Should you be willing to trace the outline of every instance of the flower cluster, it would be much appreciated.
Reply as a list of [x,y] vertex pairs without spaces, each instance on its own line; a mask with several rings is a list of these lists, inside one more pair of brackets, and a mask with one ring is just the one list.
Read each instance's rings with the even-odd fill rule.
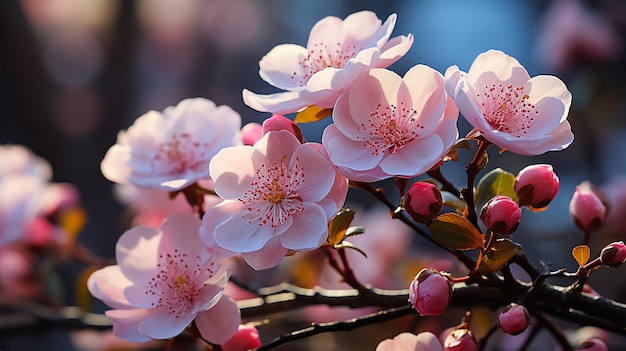
[[[551,165],[539,164],[523,168],[517,175],[496,168],[474,183],[487,162],[487,149],[491,144],[503,151],[529,156],[566,149],[574,138],[567,118],[573,97],[559,78],[545,75],[532,77],[516,59],[496,49],[479,54],[466,73],[453,65],[443,74],[423,64],[415,64],[402,76],[387,68],[406,54],[413,44],[412,34],[392,37],[397,15],[392,14],[383,22],[372,11],[361,11],[344,18],[326,17],[313,26],[306,46],[281,43],[259,60],[261,79],[284,91],[263,96],[244,89],[241,97],[250,108],[272,114],[263,122],[244,125],[238,112],[204,98],[189,98],[160,112],[151,111],[137,118],[129,128],[121,131],[101,162],[102,175],[115,184],[115,195],[135,213],[131,226],[120,236],[115,249],[115,263],[99,261],[86,283],[90,294],[106,303],[115,336],[134,342],[175,338],[183,334],[203,339],[213,349],[238,351],[262,346],[256,327],[242,323],[241,305],[225,293],[236,261],[257,271],[275,268],[289,255],[314,260],[318,251],[345,283],[364,296],[358,304],[373,296],[391,297],[359,282],[349,264],[348,248],[365,257],[369,254],[349,240],[367,229],[350,225],[355,213],[345,208],[350,186],[368,191],[389,208],[390,215],[459,261],[467,275],[455,278],[450,272],[428,267],[421,269],[402,295],[421,316],[438,316],[448,309],[458,288],[470,285],[495,290],[511,286],[497,301],[503,309],[495,323],[505,335],[523,334],[534,316],[517,299],[536,287],[516,282],[509,267],[522,247],[509,237],[519,227],[525,208],[538,213],[552,203],[560,183]],[[51,183],[51,167],[27,150],[16,146],[0,146],[0,185],[0,250],[23,238],[40,243],[49,226],[74,233],[81,224],[67,220],[68,209],[79,207],[79,197],[67,186]],[[576,190],[570,208],[576,226],[585,233],[584,245],[573,253],[580,264],[575,283],[567,292],[581,293],[587,276],[600,265],[617,267],[626,259],[623,241],[604,247],[599,258],[587,264],[589,233],[603,227],[607,206],[587,182]],[[479,343],[471,328],[469,311],[461,324],[438,338],[430,332],[401,334],[381,342],[375,350],[479,350]],[[476,153],[466,168],[468,185],[459,190],[444,177],[440,169],[447,161],[457,161],[459,149],[470,148],[476,142]],[[320,142],[307,142],[298,124],[328,118],[332,118],[319,137]],[[400,199],[396,204],[370,183],[394,179]],[[459,113],[474,128],[459,140]],[[366,249],[386,251],[382,236]],[[544,282],[528,263],[522,267],[537,282]],[[382,267],[362,266],[384,276],[386,263]],[[1,255],[16,262],[24,261],[12,255]],[[0,279],[0,287],[12,285]],[[435,179],[416,179],[427,174]]]

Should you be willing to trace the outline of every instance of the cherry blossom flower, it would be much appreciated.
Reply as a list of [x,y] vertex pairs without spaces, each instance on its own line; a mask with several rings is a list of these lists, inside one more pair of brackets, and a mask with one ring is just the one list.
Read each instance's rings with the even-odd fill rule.
[[378,344],[376,351],[442,351],[444,350],[440,342],[436,336],[429,332],[423,332],[416,335],[411,333],[406,332],[398,335],[391,339],[384,340]]
[[42,195],[46,185],[37,177],[31,175],[21,174],[13,174],[4,177],[0,177],[0,215],[0,247],[11,243],[25,236],[29,223],[34,220],[40,211],[42,203]]
[[218,344],[228,341],[237,332],[240,322],[240,312],[235,302],[222,294],[230,276],[219,263],[219,256],[210,253],[201,241],[198,232],[202,222],[192,214],[173,214],[164,221],[160,229],[139,226],[131,229],[123,234],[116,245],[116,257],[118,265],[107,266],[93,273],[88,280],[88,291],[114,309],[105,312],[113,322],[113,330],[116,336],[134,342],[171,338],[180,334],[193,320],[205,340]]
[[357,80],[352,88],[338,99],[333,112],[333,123],[326,128],[322,137],[322,142],[332,162],[337,165],[345,176],[352,180],[370,182],[395,176],[413,177],[424,173],[444,157],[458,135],[456,124],[458,112],[453,102],[445,93],[443,76],[431,68],[423,65],[417,65],[412,68],[402,77],[391,71],[384,69],[374,69]]
[[315,249],[321,246],[327,238],[327,222],[342,207],[347,191],[347,181],[313,144],[301,144],[295,136],[288,131],[269,131],[253,146],[239,146],[222,149],[210,162],[210,174],[215,183],[215,192],[226,200],[207,211],[203,219],[201,235],[206,245],[214,242],[224,249],[242,253],[243,258],[255,269],[264,269],[276,266],[289,250],[302,251]]
[[48,161],[36,155],[29,149],[21,145],[6,144],[4,145],[0,145],[0,178],[12,174],[25,174],[33,176],[42,180],[43,181],[50,181],[52,178],[52,169]]
[[345,89],[349,88],[357,77],[371,68],[378,67],[383,68],[389,66],[401,58],[410,48],[413,42],[413,35],[390,38],[396,22],[396,15],[392,13],[383,24],[372,11],[360,11],[350,15],[343,20],[330,16],[321,20],[312,28],[306,48],[295,44],[282,44],[275,47],[259,62],[261,78],[270,84],[286,91],[268,95],[260,95],[247,90],[242,91],[244,102],[249,106],[259,111],[281,114],[291,113],[312,105],[322,108],[332,108],[337,98]]
[[118,134],[117,143],[108,150],[101,164],[101,171],[106,178],[116,183],[125,184],[130,183],[138,186],[155,188],[170,191],[182,189],[198,180],[208,178],[208,165],[211,158],[222,148],[241,144],[241,117],[228,106],[216,106],[212,101],[201,98],[185,99],[174,107],[168,107],[161,113],[152,110],[138,118],[130,128]]
[[572,97],[564,83],[555,76],[541,75],[531,78],[525,68],[515,59],[498,50],[490,50],[476,57],[467,73],[460,71],[457,66],[450,66],[446,72],[446,90],[454,99],[465,119],[489,141],[502,148],[521,155],[538,155],[550,151],[564,150],[573,140],[571,127],[567,119]]

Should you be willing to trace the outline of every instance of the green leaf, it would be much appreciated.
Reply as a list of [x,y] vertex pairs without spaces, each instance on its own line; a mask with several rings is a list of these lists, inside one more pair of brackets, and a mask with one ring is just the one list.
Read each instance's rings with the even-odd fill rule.
[[433,220],[429,227],[433,235],[433,239],[442,245],[455,249],[466,250],[482,248],[484,243],[484,237],[466,218],[454,213],[444,213]]
[[492,248],[482,259],[479,266],[479,272],[482,274],[487,274],[499,271],[522,249],[521,245],[506,238],[502,238],[497,240]]
[[511,173],[507,172],[500,168],[496,168],[482,177],[478,183],[475,194],[475,200],[476,208],[479,212],[486,203],[494,196],[501,195],[510,197],[512,200],[517,202],[518,200],[513,187],[515,176]]
[[346,237],[346,233],[349,228],[352,221],[354,219],[355,213],[354,211],[348,208],[342,208],[338,213],[329,223],[329,232],[327,241],[331,246],[335,246],[342,242],[345,237]]
[[350,226],[345,232],[344,238],[347,238],[352,236],[359,235],[365,233],[365,228],[361,226]]
[[313,105],[304,109],[297,114],[294,120],[295,123],[307,123],[316,122],[321,120],[331,115],[332,113],[332,108],[328,108],[324,109],[320,108],[315,105]]

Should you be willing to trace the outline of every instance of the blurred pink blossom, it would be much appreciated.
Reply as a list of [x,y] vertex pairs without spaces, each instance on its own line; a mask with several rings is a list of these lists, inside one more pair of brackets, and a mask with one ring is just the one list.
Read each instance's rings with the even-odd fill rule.
[[475,59],[467,73],[460,71],[457,66],[450,66],[446,72],[446,90],[454,99],[461,113],[470,124],[485,138],[499,147],[521,155],[538,155],[550,151],[562,150],[568,147],[574,138],[567,118],[571,103],[572,97],[564,83],[556,76],[540,75],[531,78],[525,68],[515,59],[498,50],[490,50],[481,54]]
[[283,114],[292,113],[309,106],[316,105],[320,108],[332,108],[339,95],[351,86],[360,75],[375,67],[388,67],[402,57],[409,49],[413,42],[413,35],[400,36],[389,39],[394,28],[397,16],[392,13],[384,23],[372,11],[360,11],[350,15],[343,20],[330,16],[321,20],[312,28],[306,48],[295,44],[282,44],[275,47],[259,62],[261,78],[270,84],[287,91],[268,95],[258,95],[244,88],[243,99],[247,105],[259,111]]
[[536,51],[539,63],[552,71],[563,72],[579,63],[608,61],[617,56],[622,48],[620,36],[614,25],[610,22],[609,17],[593,11],[585,6],[580,0],[556,0],[552,1],[541,22]]
[[116,257],[118,265],[107,266],[93,273],[88,280],[89,291],[112,308],[106,312],[113,322],[113,330],[116,336],[134,342],[171,338],[179,335],[193,320],[204,338],[216,344],[224,343],[234,335],[240,323],[240,312],[235,302],[222,294],[230,276],[218,261],[220,257],[210,253],[199,238],[200,220],[191,214],[173,214],[164,221],[160,230],[147,227],[135,227],[124,233],[116,245]]
[[351,180],[371,182],[397,176],[410,178],[424,173],[444,157],[458,136],[458,131],[456,126],[458,111],[445,91],[443,76],[431,68],[423,65],[417,65],[412,68],[402,77],[391,71],[384,69],[373,69],[367,74],[360,77],[349,91],[339,97],[332,115],[334,123],[326,128],[322,137],[322,142],[334,164],[340,167],[343,174]]
[[416,335],[414,334],[405,332],[398,335],[391,339],[384,340],[378,344],[376,351],[442,351],[444,350],[441,344],[435,335],[429,332],[423,332]]
[[138,186],[149,187],[169,191],[179,190],[199,180],[208,178],[208,165],[211,158],[222,148],[242,144],[240,131],[241,121],[239,114],[227,106],[216,106],[212,101],[200,98],[182,100],[177,106],[167,108],[162,112],[151,111],[139,117],[130,128],[118,134],[117,143],[108,150],[101,164],[101,171],[106,178],[116,183],[125,184],[131,183]]

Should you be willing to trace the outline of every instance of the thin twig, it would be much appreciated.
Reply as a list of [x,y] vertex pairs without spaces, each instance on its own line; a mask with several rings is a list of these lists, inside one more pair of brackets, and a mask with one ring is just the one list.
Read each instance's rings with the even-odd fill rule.
[[327,332],[348,331],[361,327],[386,321],[416,313],[410,305],[405,306],[381,311],[361,317],[356,318],[344,321],[314,324],[306,328],[294,331],[280,336],[268,343],[258,348],[257,351],[263,351],[270,350],[286,343],[302,339]]

